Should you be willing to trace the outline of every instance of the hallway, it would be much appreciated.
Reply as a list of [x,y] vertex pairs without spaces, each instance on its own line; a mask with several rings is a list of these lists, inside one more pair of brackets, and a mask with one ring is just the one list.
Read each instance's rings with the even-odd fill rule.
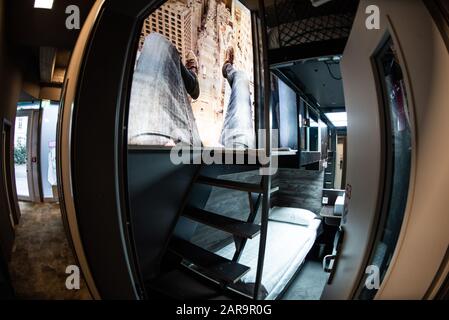
[[66,300],[91,299],[83,279],[80,284],[80,290],[67,290],[65,286],[66,277],[65,270],[68,265],[72,265],[76,263],[66,237],[60,214],[59,205],[51,203],[32,203],[20,202],[20,208],[22,215],[20,222],[16,229],[16,237],[10,265],[10,271],[17,299],[62,299]]

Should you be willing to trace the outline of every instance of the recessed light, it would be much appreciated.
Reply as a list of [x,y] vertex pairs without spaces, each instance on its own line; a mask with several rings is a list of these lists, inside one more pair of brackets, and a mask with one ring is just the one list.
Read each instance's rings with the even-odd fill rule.
[[325,113],[325,115],[334,126],[338,128],[345,127],[347,127],[347,113],[345,112],[334,112],[332,113]]
[[51,9],[52,9],[54,0],[35,0],[34,4],[34,8]]

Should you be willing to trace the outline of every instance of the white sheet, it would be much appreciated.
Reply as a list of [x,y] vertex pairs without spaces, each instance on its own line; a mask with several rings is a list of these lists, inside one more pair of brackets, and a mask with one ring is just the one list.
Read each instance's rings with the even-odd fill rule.
[[[267,240],[264,267],[262,279],[262,283],[268,292],[267,300],[275,299],[282,291],[293,276],[314,244],[317,234],[317,230],[321,223],[317,218],[307,227],[281,222],[269,221],[268,225]],[[246,283],[255,283],[259,244],[260,237],[258,236],[248,241],[238,263],[251,267],[251,270],[241,280]],[[217,254],[232,260],[235,251],[235,247],[233,243],[216,252]]]

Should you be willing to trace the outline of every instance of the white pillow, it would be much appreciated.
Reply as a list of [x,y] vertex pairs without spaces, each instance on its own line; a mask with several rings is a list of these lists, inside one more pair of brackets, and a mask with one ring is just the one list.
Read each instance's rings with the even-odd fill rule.
[[312,212],[308,210],[304,209],[295,208],[287,207],[273,207],[269,218],[274,221],[285,222],[299,225],[304,226],[309,226],[311,222],[316,218],[316,215]]

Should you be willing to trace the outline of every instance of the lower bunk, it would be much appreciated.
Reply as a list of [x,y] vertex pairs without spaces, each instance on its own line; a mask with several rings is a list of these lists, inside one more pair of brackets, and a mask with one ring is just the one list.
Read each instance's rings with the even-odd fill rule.
[[[274,207],[271,211],[268,226],[267,239],[262,280],[262,298],[269,300],[281,298],[283,293],[304,262],[306,257],[312,248],[320,232],[321,222],[313,212],[303,209],[280,207]],[[240,281],[230,287],[252,297],[256,277],[260,235],[255,238],[248,240],[239,260],[240,264],[250,267],[250,271],[242,277]],[[232,243],[215,252],[215,253],[228,259],[232,259],[235,252],[235,245]]]
[[[271,208],[268,224],[267,238],[262,278],[259,294],[259,299],[272,300],[281,299],[291,283],[301,272],[301,268],[322,231],[321,221],[313,212],[303,209],[279,207]],[[153,292],[153,298],[164,297],[185,300],[212,299],[252,299],[254,296],[260,240],[260,234],[248,240],[237,262],[248,270],[237,282],[224,284],[213,279],[205,269],[175,254],[169,254],[166,263],[169,267],[163,268],[167,271],[155,280],[146,283],[148,289]],[[212,253],[225,259],[230,262],[233,258],[236,250],[234,242],[226,241]]]

